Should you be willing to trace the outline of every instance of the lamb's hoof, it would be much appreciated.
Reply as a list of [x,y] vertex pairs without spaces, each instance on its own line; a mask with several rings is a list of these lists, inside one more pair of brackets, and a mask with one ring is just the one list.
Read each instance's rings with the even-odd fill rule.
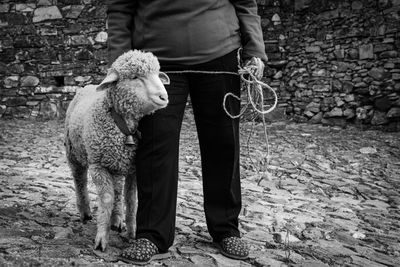
[[99,232],[96,236],[94,248],[96,250],[100,250],[104,252],[105,251],[108,244],[108,238],[103,234],[99,234]]
[[118,231],[116,232],[122,233],[120,232],[125,231],[126,228],[124,224],[121,216],[113,216],[111,219],[111,230]]
[[89,221],[92,220],[92,216],[89,214],[85,214],[81,216],[81,221],[84,225],[85,224]]
[[126,230],[126,228],[122,222],[120,223],[115,225],[111,225],[111,230],[116,231],[120,233]]

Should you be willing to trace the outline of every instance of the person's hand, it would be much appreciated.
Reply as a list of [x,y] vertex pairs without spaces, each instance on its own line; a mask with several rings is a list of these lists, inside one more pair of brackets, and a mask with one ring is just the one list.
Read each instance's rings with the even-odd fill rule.
[[258,79],[260,79],[263,77],[264,69],[265,66],[263,62],[260,58],[256,57],[252,57],[252,58],[245,61],[244,67],[250,69],[250,70],[254,76]]

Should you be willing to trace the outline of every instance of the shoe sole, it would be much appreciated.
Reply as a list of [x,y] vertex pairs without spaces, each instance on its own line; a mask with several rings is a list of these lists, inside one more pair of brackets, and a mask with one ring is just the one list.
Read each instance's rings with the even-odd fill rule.
[[218,248],[221,254],[228,258],[234,259],[237,260],[245,260],[249,258],[248,254],[247,256],[238,256],[231,254],[228,253],[223,250],[221,246],[217,243],[214,244],[218,247]]
[[137,265],[141,265],[139,266],[145,265],[149,263],[154,260],[166,259],[167,258],[170,256],[170,253],[166,252],[168,253],[163,253],[157,254],[153,256],[147,261],[138,261],[129,259],[119,256],[116,258],[122,261],[127,263]]

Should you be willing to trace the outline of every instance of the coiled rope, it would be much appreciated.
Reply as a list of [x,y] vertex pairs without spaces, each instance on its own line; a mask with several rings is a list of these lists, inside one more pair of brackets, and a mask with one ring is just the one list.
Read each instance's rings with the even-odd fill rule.
[[[228,97],[232,97],[240,101],[241,97],[229,92],[224,95],[222,106],[224,110],[229,117],[233,119],[240,118],[250,106],[256,113],[261,116],[264,130],[264,134],[267,150],[266,162],[269,163],[270,155],[269,143],[266,126],[265,115],[271,112],[276,108],[278,101],[278,97],[275,90],[267,84],[261,81],[253,74],[256,67],[251,65],[242,67],[241,64],[241,48],[237,50],[238,72],[222,71],[212,71],[192,70],[170,71],[165,71],[165,73],[180,74],[187,73],[210,74],[220,74],[239,75],[241,80],[241,90],[246,90],[248,101],[240,110],[239,114],[231,114],[226,107],[226,102]],[[274,102],[268,109],[268,105],[264,104],[265,99],[264,88],[272,92],[274,98]],[[251,136],[249,136],[248,143]]]

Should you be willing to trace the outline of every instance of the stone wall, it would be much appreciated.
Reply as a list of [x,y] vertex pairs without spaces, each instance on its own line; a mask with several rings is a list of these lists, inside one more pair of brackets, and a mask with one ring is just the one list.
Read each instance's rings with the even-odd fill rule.
[[[335,1],[331,0],[258,0],[267,52],[270,60],[266,72],[266,81],[277,90],[280,98],[278,108],[271,116],[278,119],[293,118],[297,121],[343,125],[350,122],[398,127],[400,115],[400,0]],[[102,0],[33,0],[29,1],[3,0],[0,5],[0,117],[63,117],[67,105],[77,88],[89,83],[97,83],[105,73],[106,63],[106,48],[105,7]]]
[[7,0],[2,0],[0,6],[0,116],[7,117],[42,117],[46,118],[63,117],[69,101],[78,87],[94,82],[99,82],[106,69],[106,48],[107,34],[105,26],[106,9],[102,0],[33,0],[29,1]]
[[276,88],[280,96],[280,104],[274,115],[284,113],[298,121],[339,125],[344,125],[349,122],[388,126],[399,130],[400,108],[400,0],[338,1],[323,1],[311,0],[287,1],[259,0],[259,7],[271,68],[267,70],[269,83]]

